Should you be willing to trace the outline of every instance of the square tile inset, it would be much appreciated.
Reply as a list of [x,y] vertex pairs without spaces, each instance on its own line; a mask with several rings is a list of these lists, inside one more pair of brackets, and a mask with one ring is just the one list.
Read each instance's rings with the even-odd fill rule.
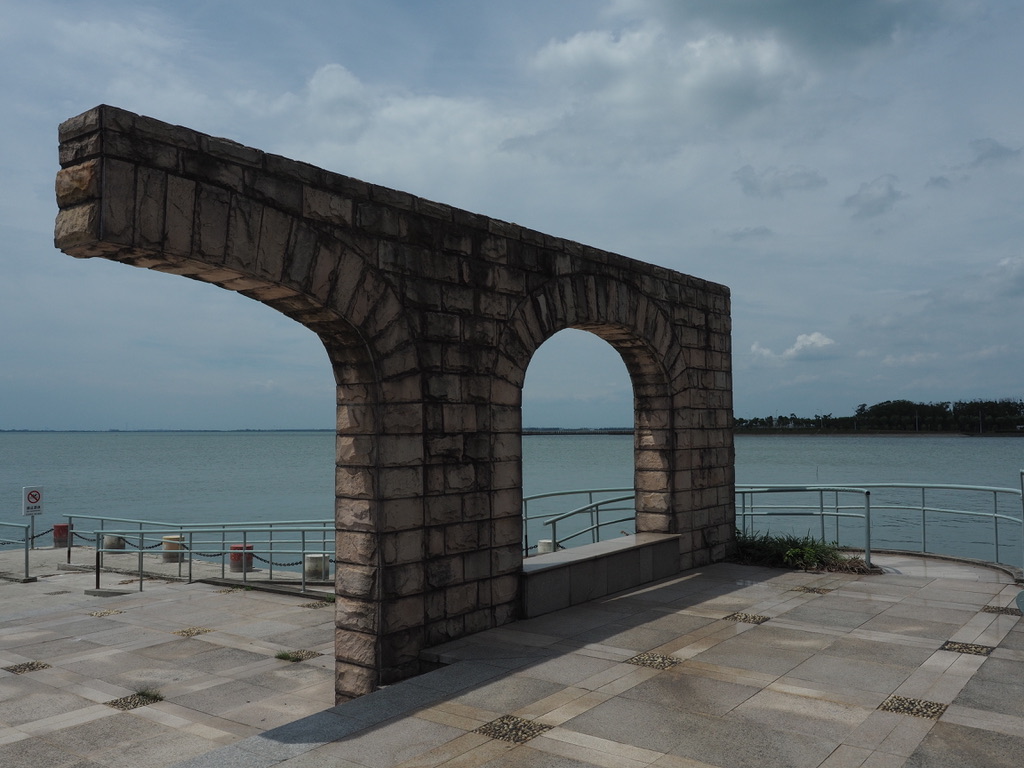
[[982,612],[1003,615],[1015,616],[1019,617],[1023,615],[1019,608],[994,606],[990,605],[982,606]]
[[634,656],[624,662],[627,663],[661,670],[666,669],[681,663],[681,659],[654,652],[646,652]]
[[551,726],[545,725],[511,715],[505,715],[478,728],[474,732],[496,739],[516,744],[522,744],[551,729]]
[[723,617],[724,619],[737,622],[754,624],[759,625],[769,621],[770,617],[762,615],[751,614],[736,612]]
[[888,697],[878,708],[879,710],[909,715],[921,718],[936,720],[944,713],[948,705],[936,702],[899,696],[894,694]]
[[971,643],[964,643],[952,641],[947,641],[939,648],[942,650],[974,655],[989,656],[994,649],[992,646],[983,645]]
[[188,627],[175,631],[174,634],[187,638],[191,638],[203,634],[212,632],[213,630],[205,627],[191,626],[193,627]]
[[2,669],[13,674],[19,675],[34,671],[48,669],[52,666],[44,662],[36,661],[31,661],[4,667]]

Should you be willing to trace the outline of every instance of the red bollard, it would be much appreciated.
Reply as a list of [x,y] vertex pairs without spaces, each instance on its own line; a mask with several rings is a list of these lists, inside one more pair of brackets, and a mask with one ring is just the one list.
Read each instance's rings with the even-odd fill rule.
[[[247,550],[253,550],[253,545],[249,544],[244,545],[240,544],[230,544],[229,563],[229,570],[232,572],[247,572],[252,570],[253,554]],[[244,569],[243,566],[243,557],[244,559]]]

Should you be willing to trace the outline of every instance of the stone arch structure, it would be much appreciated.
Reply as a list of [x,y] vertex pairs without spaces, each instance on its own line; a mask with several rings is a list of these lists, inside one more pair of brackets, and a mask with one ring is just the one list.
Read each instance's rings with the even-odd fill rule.
[[[528,363],[539,346],[556,333],[567,328],[586,330],[604,339],[620,354],[629,374],[634,394],[634,486],[637,491],[637,532],[688,533],[693,527],[690,517],[694,512],[689,494],[692,483],[686,472],[693,460],[689,447],[676,450],[675,425],[686,421],[691,391],[686,379],[689,350],[679,343],[671,317],[646,295],[641,287],[623,279],[582,273],[552,279],[516,306],[498,348],[499,360],[494,387],[512,395],[515,414],[521,414],[521,396]],[[684,495],[677,497],[674,489],[679,482]]]
[[521,567],[521,395],[526,368],[535,349],[554,332],[571,327],[589,330],[609,341],[623,357],[635,388],[637,530],[679,534],[679,569],[723,558],[734,532],[729,293],[723,286],[330,172],[108,106],[100,106],[61,124],[55,245],[79,258],[97,257],[212,283],[253,298],[307,326],[323,341],[334,371],[338,391],[336,464],[337,576],[336,690],[339,696],[357,695],[416,672],[422,648],[511,621],[517,617]]

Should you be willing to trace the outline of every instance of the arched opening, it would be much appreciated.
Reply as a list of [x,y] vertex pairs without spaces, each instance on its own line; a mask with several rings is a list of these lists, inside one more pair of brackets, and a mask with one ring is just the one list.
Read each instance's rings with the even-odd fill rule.
[[[634,396],[629,374],[619,353],[607,342],[592,332],[566,328],[542,343],[529,362],[523,392],[523,492],[528,518],[524,523],[524,539],[527,555],[537,553],[538,542],[578,534],[564,543],[567,547],[634,532],[632,501],[617,503],[614,508],[630,512],[610,512],[608,508],[597,508],[593,519],[607,524],[588,533],[579,531],[590,526],[592,518],[585,514],[567,519],[555,535],[544,520],[596,500],[623,496],[634,484],[634,449],[633,440]],[[530,498],[546,494],[571,491],[589,491],[584,493],[544,498]],[[618,525],[613,521],[629,519]]]

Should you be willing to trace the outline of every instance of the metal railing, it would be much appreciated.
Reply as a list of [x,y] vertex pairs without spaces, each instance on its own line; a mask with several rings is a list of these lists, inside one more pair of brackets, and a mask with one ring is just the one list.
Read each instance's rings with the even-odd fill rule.
[[[202,568],[199,578],[215,576],[219,566],[219,578],[227,578],[228,573],[238,573],[244,586],[248,581],[254,559],[268,566],[260,581],[271,581],[280,580],[287,575],[292,582],[298,581],[304,591],[308,581],[325,581],[330,579],[330,564],[334,562],[334,520],[272,521],[221,523],[175,523],[86,515],[67,515],[70,531],[74,521],[90,520],[99,524],[86,533],[75,532],[69,536],[66,557],[70,564],[74,539],[89,541],[95,548],[96,589],[100,589],[100,576],[106,557],[135,553],[137,566],[129,570],[137,573],[140,592],[145,576],[160,578],[169,563],[178,578],[197,579],[196,568]],[[152,558],[147,571],[145,558],[160,556],[163,565],[154,568]],[[308,578],[307,565],[321,574],[320,578]]]
[[18,530],[21,534],[21,539],[16,539],[10,538],[6,535],[0,535],[0,545],[15,545],[19,544],[23,545],[24,551],[24,577],[27,581],[30,577],[29,572],[30,568],[29,557],[29,553],[32,543],[33,538],[30,532],[32,527],[29,523],[23,524],[19,524],[0,522],[0,527]]
[[[776,516],[789,518],[804,517],[817,517],[819,524],[819,541],[826,542],[826,517],[832,517],[836,526],[835,542],[839,540],[839,519],[844,518],[855,518],[862,521],[864,558],[866,565],[871,566],[871,514],[872,510],[871,491],[864,487],[828,486],[785,486],[766,485],[762,486],[737,486],[736,494],[739,498],[736,513],[738,528],[745,534],[753,533],[753,527],[748,525],[751,518]],[[766,511],[755,511],[754,497],[763,494],[801,494],[814,493],[818,498],[817,506],[797,503],[762,504],[760,508]],[[861,499],[857,504],[841,503],[840,499],[852,495]],[[826,505],[826,494],[832,494],[833,502]]]
[[[906,548],[929,554],[966,555],[962,551],[941,551],[934,529],[948,527],[951,519],[991,521],[988,545],[992,561],[1024,567],[1024,470],[1020,471],[1020,489],[954,484],[890,483],[859,483],[851,485],[737,485],[736,490],[736,522],[741,531],[749,534],[755,530],[754,520],[817,518],[813,525],[820,540],[841,542],[840,520],[855,521],[854,531],[845,537],[864,552],[869,563],[872,549],[897,549],[887,530],[896,527],[904,538],[915,527],[919,534]],[[635,518],[634,492],[627,488],[562,491],[523,498],[524,556],[537,546],[530,543],[530,521],[540,521],[551,529],[550,537],[556,550],[578,536],[587,536],[592,543],[600,540],[603,529],[632,522]],[[584,497],[588,503],[557,515],[530,514],[529,502],[573,496]],[[560,537],[557,526],[563,529],[582,516],[584,520]],[[629,511],[629,516],[608,519],[607,513]],[[964,493],[969,497],[955,504],[947,501]],[[987,526],[972,525],[971,533],[980,534]],[[1003,557],[1007,546],[1016,550],[1012,557]],[[1011,527],[1013,541],[1008,543],[1005,529]],[[963,528],[957,528],[949,535],[958,536]],[[765,526],[759,526],[759,532],[770,532]]]
[[[591,544],[601,540],[601,532],[603,528],[627,523],[631,525],[635,525],[635,495],[632,488],[605,488],[562,491],[532,495],[523,499],[523,547],[524,557],[538,545],[530,543],[530,522],[540,520],[542,524],[551,528],[550,539],[555,550],[564,548],[564,543],[580,536],[590,535]],[[585,497],[586,504],[552,517],[550,511],[530,515],[530,502],[536,507],[538,502],[543,499],[553,499],[574,496]],[[559,523],[581,515],[586,515],[590,524],[559,539],[557,531]],[[608,520],[607,513],[629,512],[628,516]],[[599,498],[608,494],[615,494],[614,496]]]
[[[834,524],[833,541],[840,541],[840,519],[858,517],[863,519],[866,548],[878,547],[877,537],[872,539],[872,512],[878,517],[881,513],[896,513],[903,532],[911,530],[911,516],[918,532],[917,540],[910,542],[911,547],[923,553],[940,554],[964,554],[960,552],[940,552],[929,533],[929,523],[936,525],[936,518],[947,519],[951,517],[991,521],[991,536],[989,542],[993,562],[1024,566],[1024,470],[1021,470],[1021,489],[998,487],[951,484],[865,483],[850,487],[765,485],[761,486],[737,486],[737,524],[742,532],[753,532],[752,521],[756,518],[782,517],[787,518],[818,517],[818,538],[826,540],[826,518],[831,518]],[[1018,553],[1012,560],[1003,558],[1002,550],[1007,544],[1001,537],[1001,529],[1008,524],[1019,532]],[[817,503],[786,502],[756,503],[757,497],[768,494],[817,495]],[[844,494],[863,494],[865,502],[856,504],[845,503],[840,495]],[[938,501],[961,498],[964,493],[973,495],[955,506]],[[973,525],[972,532],[979,532],[981,528]]]

